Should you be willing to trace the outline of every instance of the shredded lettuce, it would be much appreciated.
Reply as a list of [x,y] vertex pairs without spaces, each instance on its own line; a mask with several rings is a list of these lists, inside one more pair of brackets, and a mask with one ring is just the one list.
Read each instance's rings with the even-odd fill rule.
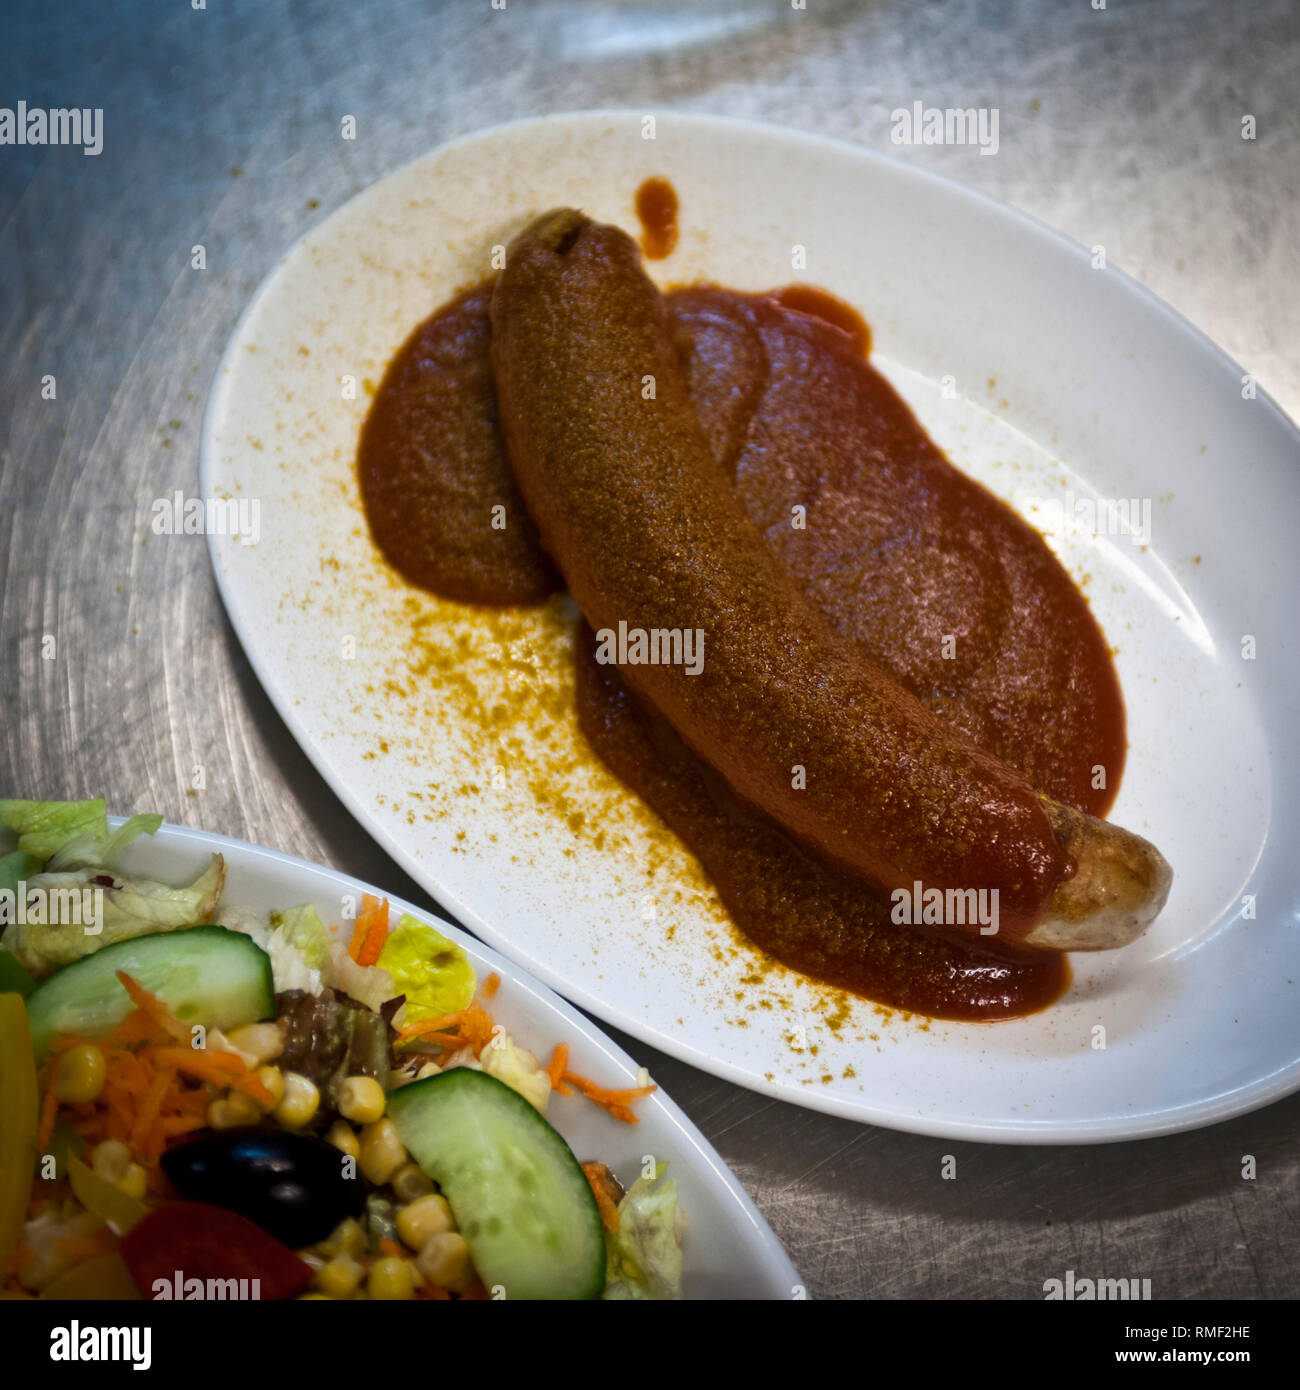
[[106,841],[109,834],[103,797],[84,801],[35,801],[0,798],[0,825],[18,836],[17,849],[44,862],[71,840],[89,835]]
[[539,1064],[535,1055],[515,1042],[508,1033],[500,1033],[491,1045],[483,1049],[480,1059],[481,1069],[515,1091],[542,1113],[546,1113],[552,1087],[549,1075]]
[[53,873],[73,872],[87,867],[112,867],[123,849],[141,833],[154,834],[163,823],[161,814],[138,814],[127,819],[116,831],[109,831],[103,798],[78,802],[0,800],[0,826],[17,836],[17,850],[0,859],[0,886],[13,886],[5,881],[5,866],[22,854],[28,857],[21,878],[43,869]]
[[366,967],[357,964],[348,953],[344,940],[334,940],[331,945],[329,958],[321,973],[322,980],[335,990],[377,1011],[386,1003],[400,993],[390,972],[378,965]]
[[[224,885],[225,869],[223,857],[214,854],[207,869],[190,885],[181,887],[108,873],[103,866],[91,866],[75,872],[38,874],[26,880],[29,897],[28,921],[9,924],[3,942],[37,978],[117,941],[209,922]],[[99,918],[88,931],[86,922],[45,921],[47,903],[61,911],[63,904],[86,901],[85,894],[99,893]]]
[[228,904],[222,907],[222,924],[252,937],[270,956],[276,992],[302,991],[317,997],[330,987],[376,1011],[398,993],[390,973],[378,967],[361,967],[347,954],[346,943],[325,928],[313,904],[302,904],[267,916]]
[[[321,993],[323,983],[321,969],[309,964],[296,932],[281,930],[281,922],[300,913],[303,908],[292,908],[283,913],[264,914],[225,902],[221,910],[221,922],[227,929],[238,931],[252,938],[268,955],[271,961],[273,979],[276,992],[303,991],[316,996]],[[310,927],[301,933],[304,940],[308,939]]]
[[308,903],[289,908],[282,912],[271,912],[271,926],[273,933],[299,949],[306,967],[319,971],[324,965],[330,953],[331,938],[328,930],[321,921],[313,904]]
[[[110,832],[103,798],[76,802],[0,800],[0,827],[17,838],[17,848],[0,857],[0,887],[13,896],[4,904],[4,945],[27,971],[38,978],[118,940],[208,922],[224,886],[224,861],[215,854],[206,871],[184,888],[119,874],[114,867],[123,850],[140,834],[155,834],[163,822],[159,814],[137,814]],[[27,886],[21,912],[17,911],[16,895],[19,882]]]
[[603,1298],[614,1301],[641,1300],[678,1300],[682,1298],[682,1252],[679,1234],[679,1216],[675,1180],[666,1179],[667,1162],[659,1162],[652,1178],[638,1178],[619,1204],[619,1229],[606,1233],[607,1255],[607,1280]]
[[162,816],[157,814],[138,814],[127,819],[116,831],[102,835],[91,833],[77,836],[69,840],[52,854],[45,866],[46,872],[61,873],[93,868],[111,868],[127,845],[141,833],[154,835],[162,824]]

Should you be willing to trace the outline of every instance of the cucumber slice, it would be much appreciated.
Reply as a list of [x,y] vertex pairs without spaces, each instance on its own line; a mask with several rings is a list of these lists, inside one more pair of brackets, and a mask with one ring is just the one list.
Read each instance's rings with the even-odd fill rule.
[[427,1175],[437,1182],[451,1207],[483,1283],[491,1290],[501,1287],[508,1299],[576,1300],[598,1298],[605,1286],[606,1251],[601,1217],[587,1178],[563,1138],[527,1100],[487,1073],[461,1067],[390,1091],[387,1109],[403,1143]]
[[120,969],[162,1000],[178,1020],[225,1030],[274,1016],[274,990],[270,958],[249,936],[218,926],[198,926],[119,941],[58,970],[35,988],[27,1000],[29,1024],[38,1061],[44,1055],[53,1036],[59,1032],[97,1038],[108,1033],[135,1007],[114,973]]

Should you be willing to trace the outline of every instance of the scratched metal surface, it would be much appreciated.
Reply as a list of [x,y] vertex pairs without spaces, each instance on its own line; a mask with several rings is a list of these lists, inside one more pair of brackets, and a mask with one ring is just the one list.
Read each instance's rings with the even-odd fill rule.
[[[620,0],[365,4],[139,0],[127,9],[65,2],[55,6],[5,6],[0,102],[104,107],[104,152],[0,147],[0,298],[3,738],[0,789],[21,796],[107,795],[114,810],[144,809],[320,860],[427,901],[359,830],[290,740],[225,622],[201,537],[145,538],[153,499],[194,488],[200,415],[222,346],[249,295],[289,242],[373,180],[450,137],[510,118],[581,107],[628,106],[753,116],[889,149],[890,111],[918,99],[935,106],[995,105],[1001,113],[999,155],[941,146],[893,151],[1026,209],[1107,255],[1183,312],[1246,366],[1292,415],[1300,414],[1300,109],[1300,10],[1289,0],[1233,6],[1205,3],[947,3],[750,0],[641,4]],[[1105,1148],[1022,1149],[958,1144],[866,1128],[759,1098],[625,1040],[701,1126],[758,1201],[818,1298],[1038,1297],[1051,1276],[1150,1277],[1155,1297],[1295,1297],[1300,1196],[1300,1097],[1200,1134]],[[1257,117],[1257,140],[1231,139],[1245,113]],[[356,142],[339,140],[339,119],[357,116]],[[202,243],[208,269],[190,269],[191,246]],[[1255,1155],[1258,1177],[1242,1180],[1243,1155]],[[44,375],[56,377],[56,399],[41,399]],[[956,1178],[940,1176],[945,1154],[956,1156]]]

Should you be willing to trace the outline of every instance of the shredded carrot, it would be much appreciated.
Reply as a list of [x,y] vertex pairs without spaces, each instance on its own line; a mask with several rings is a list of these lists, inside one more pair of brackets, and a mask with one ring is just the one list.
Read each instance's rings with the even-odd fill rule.
[[371,895],[363,895],[361,911],[356,920],[349,946],[349,954],[356,963],[362,966],[373,966],[379,957],[388,934],[389,904],[387,898],[381,902]]
[[489,1001],[494,998],[501,984],[501,978],[498,973],[493,972],[488,975],[483,984],[480,991],[484,999]]
[[[467,1008],[449,1014],[408,1024],[399,1029],[399,1041],[419,1040],[437,1045],[449,1050],[470,1047],[477,1058],[494,1037],[497,1027],[490,1013],[475,1000]],[[619,1120],[631,1124],[640,1122],[631,1108],[632,1103],[653,1093],[658,1088],[653,1085],[620,1089],[604,1088],[589,1079],[568,1070],[569,1045],[558,1042],[545,1069],[554,1091],[568,1097],[575,1090]],[[501,981],[494,973],[487,980],[481,993],[489,998]]]
[[115,1056],[105,1051],[106,1063],[111,1055],[113,1062],[111,1080],[114,1086],[128,1096],[138,1097],[147,1092],[152,1078],[152,1074],[147,1064],[128,1052],[123,1052]]
[[407,1252],[395,1241],[388,1237],[382,1237],[379,1241],[379,1248],[382,1254],[393,1257],[406,1258]]
[[130,1134],[130,1145],[133,1150],[148,1157],[152,1162],[161,1152],[161,1143],[155,1153],[154,1147],[159,1137],[154,1128],[160,1116],[164,1096],[174,1080],[174,1069],[161,1066],[155,1074],[150,1086],[136,1113]]
[[405,1028],[399,1032],[399,1038],[403,1040],[409,1037],[417,1037],[423,1041],[430,1042],[443,1047],[450,1051],[456,1051],[466,1046],[465,1039],[458,1034],[446,1032],[422,1032],[413,1024],[409,1033]]
[[244,1074],[248,1069],[242,1057],[232,1052],[169,1047],[160,1047],[153,1050],[152,1055],[154,1061],[182,1068],[190,1067],[196,1076],[227,1085],[230,1077]]
[[36,1140],[38,1152],[42,1153],[47,1149],[51,1139],[58,1106],[58,1101],[51,1087],[46,1091],[43,1101]]
[[[103,1094],[108,1111],[110,1120],[116,1122],[116,1127],[129,1133],[132,1122],[132,1113],[131,1097],[121,1086],[106,1084]],[[124,1137],[126,1136],[114,1133],[112,1137]]]
[[609,1171],[606,1165],[598,1162],[588,1162],[581,1165],[595,1198],[605,1229],[611,1232],[617,1232],[620,1224],[620,1213],[604,1177]]
[[191,1029],[173,1017],[163,1002],[141,986],[123,971],[119,970],[114,973],[140,1011],[146,1013],[161,1028],[178,1041],[191,1042]]
[[153,1057],[159,1064],[169,1066],[198,1079],[212,1082],[219,1086],[229,1086],[247,1093],[269,1109],[275,1103],[271,1091],[254,1075],[250,1073],[244,1060],[235,1053],[173,1048],[156,1048]]
[[[483,1049],[492,1039],[497,1026],[489,1013],[476,1003],[471,1003],[466,1009],[439,1017],[404,1026],[399,1032],[399,1041],[417,1038],[434,1041],[448,1047],[472,1047],[476,1056],[480,1055]],[[455,1034],[449,1032],[453,1028],[459,1031]]]
[[567,1066],[568,1054],[569,1049],[567,1043],[558,1043],[554,1047],[551,1059],[546,1070],[551,1081],[552,1089],[563,1095],[571,1095],[573,1090],[564,1084],[564,1073]]
[[[89,1145],[110,1138],[126,1142],[146,1170],[151,1189],[166,1189],[155,1167],[170,1139],[205,1127],[213,1089],[235,1088],[253,1097],[265,1111],[271,1108],[273,1096],[238,1053],[190,1047],[191,1030],[170,1013],[164,1003],[123,972],[116,973],[136,1007],[102,1040],[95,1043],[105,1057],[105,1084],[96,1103],[66,1107],[69,1120]],[[51,1048],[57,1055],[82,1039],[60,1036]],[[46,1096],[45,1111],[58,1107],[51,1094]],[[48,1078],[53,1059],[44,1070]]]
[[563,1078],[582,1094],[600,1105],[625,1105],[654,1093],[658,1088],[654,1084],[638,1087],[619,1089],[604,1088],[586,1078],[567,1070]]
[[148,1013],[138,1009],[126,1016],[113,1030],[100,1046],[116,1049],[125,1049],[139,1043],[153,1039],[159,1031],[158,1026]]
[[159,1123],[159,1129],[164,1136],[170,1138],[192,1132],[198,1129],[207,1127],[207,1121],[205,1116],[168,1116],[161,1119]]
[[367,928],[363,916],[357,916],[348,948],[348,954],[354,961],[358,961],[364,946]]
[[603,1108],[615,1118],[630,1124],[639,1123],[639,1118],[630,1108],[631,1102],[649,1095],[658,1089],[655,1085],[617,1090],[603,1088],[588,1079],[566,1070],[562,1079],[581,1094]]
[[266,1111],[273,1109],[276,1103],[275,1096],[253,1072],[243,1076],[230,1078],[231,1087],[251,1097]]

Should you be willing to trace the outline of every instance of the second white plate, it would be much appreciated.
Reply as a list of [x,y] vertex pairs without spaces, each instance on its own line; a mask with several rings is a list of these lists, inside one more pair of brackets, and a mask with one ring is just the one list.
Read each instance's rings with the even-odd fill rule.
[[[257,504],[257,544],[214,534],[212,552],[223,597],[252,664],[299,742],[355,816],[452,915],[584,1007],[658,1048],[759,1091],[866,1121],[935,1134],[1019,1142],[1095,1141],[1159,1133],[1211,1122],[1264,1103],[1299,1086],[1300,873],[1290,842],[1300,818],[1296,746],[1300,661],[1287,604],[1300,587],[1300,560],[1289,533],[1300,513],[1297,431],[1266,397],[1243,395],[1241,371],[1184,321],[1115,270],[1095,269],[1083,247],[962,188],[844,144],[741,123],[661,115],[649,140],[640,114],[592,113],[516,124],[446,146],[370,188],[296,243],[262,288],[232,338],[213,389],[202,441],[202,493]],[[1116,653],[1128,708],[1130,755],[1114,818],[1158,842],[1177,875],[1169,906],[1145,940],[1119,953],[1080,959],[1069,996],[1043,1014],[995,1026],[930,1023],[889,1013],[771,965],[733,932],[694,861],[586,750],[573,717],[566,608],[488,614],[408,589],[383,566],[368,537],[353,467],[369,394],[410,329],[456,289],[489,273],[489,251],[540,210],[566,202],[634,230],[633,192],[649,174],[668,176],[682,199],[682,241],[653,271],[664,284],[707,278],[751,290],[807,279],[849,299],[873,325],[876,360],[955,462],[1042,526],[1068,497],[1150,500],[1151,538],[1058,534],[1052,544],[1085,588]],[[803,247],[807,270],[792,271],[792,247]]]
[[[668,1162],[688,1224],[683,1241],[683,1287],[688,1300],[791,1300],[807,1295],[788,1257],[740,1184],[680,1108],[661,1090],[637,1102],[638,1124],[628,1125],[579,1097],[552,1096],[547,1115],[580,1159],[600,1159],[628,1186],[643,1171],[647,1157]],[[184,827],[164,825],[156,836],[137,838],[126,851],[124,867],[164,882],[186,882],[202,870],[213,852],[225,856],[226,886],[215,920],[221,921],[221,906],[250,909],[260,915],[305,902],[314,903],[322,920],[336,926],[355,911],[364,892],[385,896],[382,889],[270,849]],[[637,1085],[637,1064],[585,1018],[504,959],[452,928],[443,930],[468,952],[480,982],[495,971],[503,980],[491,1005],[493,1015],[519,1043],[545,1058],[559,1041],[569,1044],[572,1068],[615,1088]],[[418,908],[390,897],[391,913],[427,917]]]

